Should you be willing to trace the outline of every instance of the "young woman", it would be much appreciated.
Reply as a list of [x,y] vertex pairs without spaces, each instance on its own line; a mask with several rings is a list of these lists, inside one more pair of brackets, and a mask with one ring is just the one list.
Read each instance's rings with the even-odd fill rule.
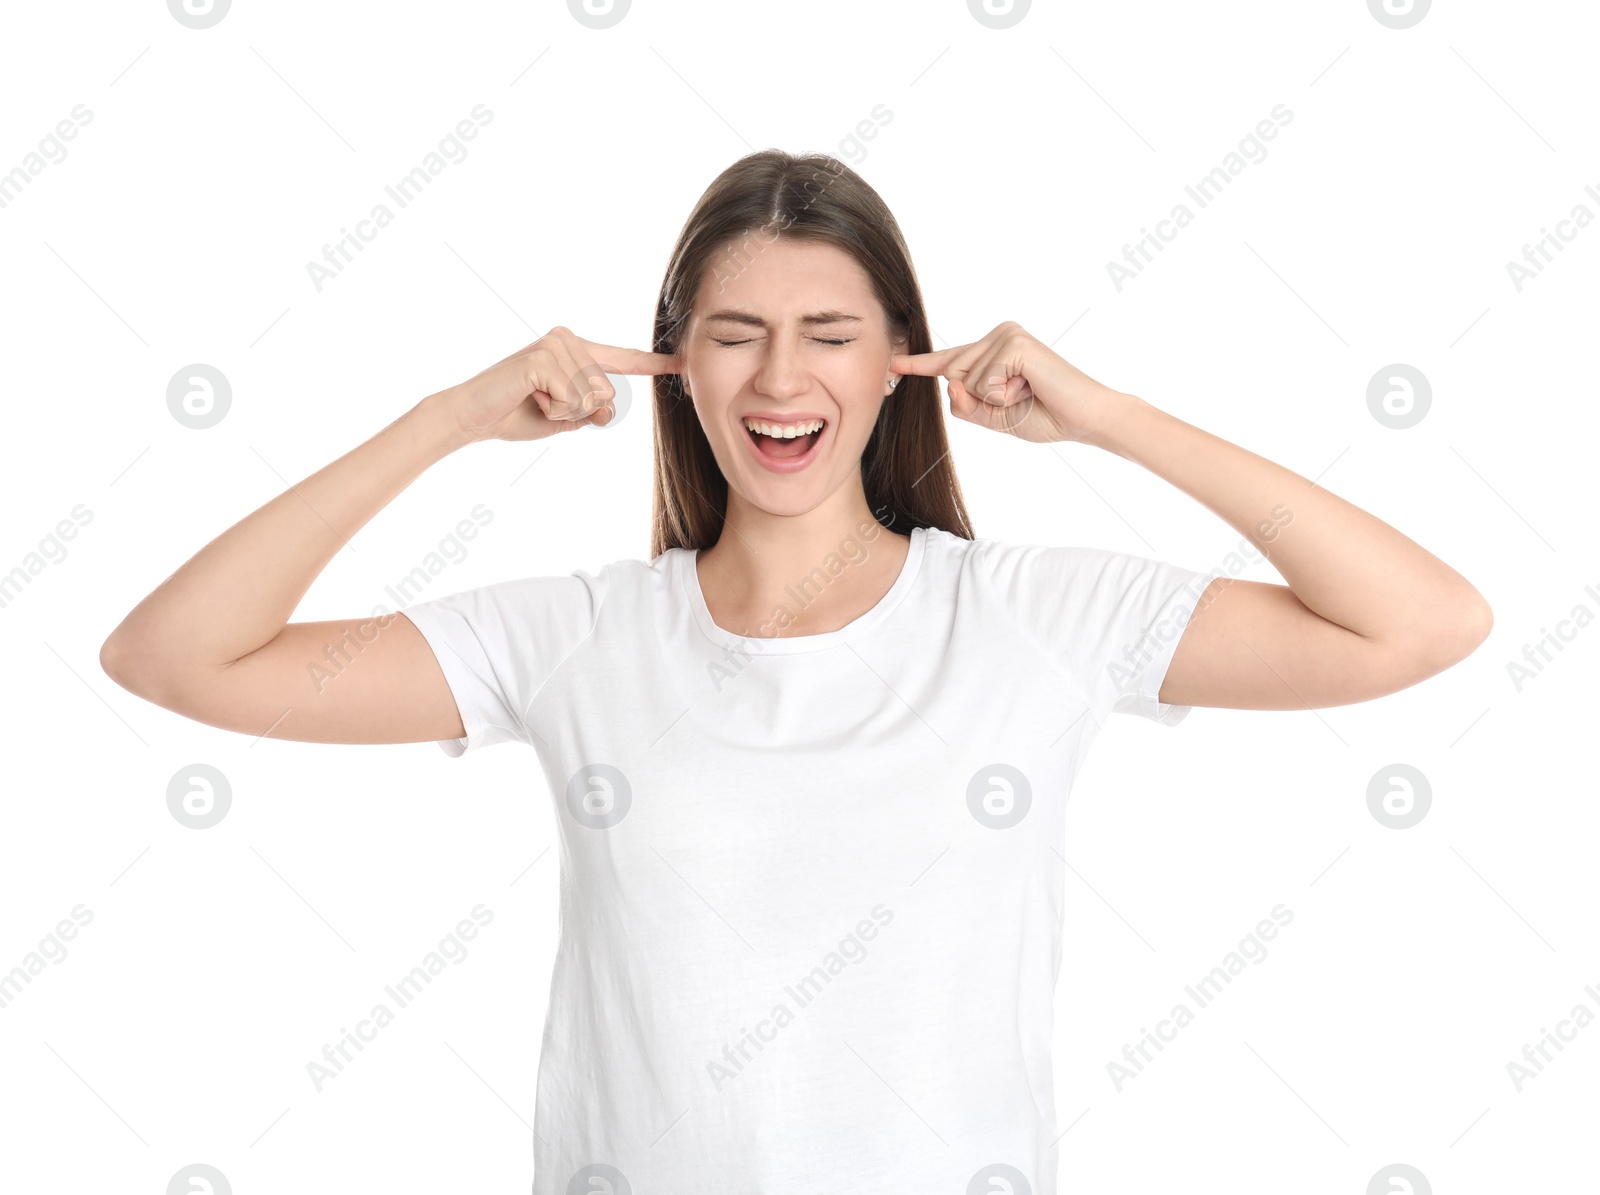
[[[652,353],[592,343],[561,327],[462,384],[429,396],[370,440],[228,529],[140,602],[104,644],[102,666],[123,687],[190,718],[252,735],[343,744],[436,741],[451,755],[507,739],[531,745],[552,791],[561,844],[561,932],[537,1081],[535,1191],[793,1192],[1055,1190],[1051,1001],[1062,950],[1064,802],[1087,747],[1112,711],[1175,725],[1194,706],[1303,710],[1370,700],[1420,682],[1467,656],[1489,633],[1489,606],[1465,578],[1392,527],[1292,472],[1088,377],[1010,321],[973,343],[934,352],[909,252],[889,211],[862,178],[831,157],[764,151],[738,161],[706,190],[679,236],[659,298]],[[651,559],[501,582],[369,620],[289,622],[299,600],[338,549],[433,462],[482,439],[530,440],[611,420],[615,391],[599,371],[654,377],[655,491]],[[1269,554],[1286,585],[1240,580],[1105,549],[1012,544],[973,537],[949,455],[937,378],[944,377],[952,416],[1032,442],[1076,441],[1124,456],[1184,491]],[[330,644],[347,664],[331,686],[307,678]]]

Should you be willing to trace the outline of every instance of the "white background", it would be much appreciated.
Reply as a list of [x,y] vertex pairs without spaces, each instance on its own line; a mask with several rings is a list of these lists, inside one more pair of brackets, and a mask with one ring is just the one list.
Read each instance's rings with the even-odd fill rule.
[[[1414,28],[1388,29],[1362,4],[1039,4],[1012,30],[986,29],[960,3],[638,4],[615,28],[588,29],[557,2],[405,5],[240,2],[212,29],[186,29],[159,3],[8,6],[0,49],[0,172],[15,168],[80,103],[93,120],[0,211],[6,386],[0,572],[19,565],[78,503],[93,520],[1,610],[8,751],[0,861],[0,973],[20,964],[77,904],[94,919],[0,1014],[0,1185],[9,1190],[161,1192],[186,1163],[215,1165],[239,1192],[527,1190],[536,1063],[556,929],[555,815],[533,755],[512,744],[454,761],[434,746],[322,746],[253,738],[189,722],[120,690],[97,667],[98,647],[127,610],[213,536],[438,391],[563,323],[592,340],[643,347],[671,240],[706,183],[740,155],[764,147],[835,152],[883,194],[909,238],[941,348],[1013,319],[1098,379],[1295,470],[1384,519],[1464,573],[1491,601],[1496,629],[1472,658],[1411,690],[1359,706],[1297,713],[1198,709],[1177,729],[1116,717],[1096,745],[1072,797],[1056,1059],[1063,1190],[1362,1193],[1388,1163],[1415,1165],[1439,1192],[1571,1189],[1594,1180],[1600,1028],[1587,1027],[1519,1093],[1506,1066],[1600,985],[1594,914],[1593,670],[1600,630],[1584,629],[1520,692],[1506,666],[1579,605],[1600,610],[1589,466],[1597,428],[1592,364],[1600,229],[1590,224],[1520,293],[1505,266],[1581,203],[1599,215],[1592,5],[1441,2]],[[648,552],[650,413],[643,402],[614,427],[530,445],[479,444],[432,469],[355,537],[308,593],[297,620],[364,615],[480,502],[494,519],[425,597],[521,575],[565,573]],[[955,459],[979,535],[1016,541],[1089,544],[1223,570],[1241,534],[1156,476],[1082,445],[1028,446],[951,419]],[[471,948],[319,1095],[305,1067],[479,902],[495,914]],[[1294,919],[1253,965],[1119,1093],[1106,1067],[1281,902]],[[469,148],[320,292],[305,268],[480,103],[494,115]],[[1256,160],[1120,292],[1106,268],[1281,103],[1294,115]],[[197,761],[222,769],[233,789],[229,816],[204,832],[181,826],[165,807],[168,780]],[[233,405],[217,427],[193,431],[167,411],[168,379],[199,361],[229,378]],[[1387,829],[1367,810],[1368,781],[1398,761],[1422,770],[1434,803],[1415,828]],[[1367,408],[1368,380],[1397,361],[1429,378],[1433,406],[1414,428],[1386,428]],[[893,113],[870,143],[846,140],[880,103]]]

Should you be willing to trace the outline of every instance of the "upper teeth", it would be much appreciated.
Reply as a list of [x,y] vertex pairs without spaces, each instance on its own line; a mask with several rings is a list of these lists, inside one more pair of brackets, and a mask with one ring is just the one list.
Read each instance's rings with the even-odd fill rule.
[[745,420],[746,427],[760,434],[780,438],[792,438],[821,430],[825,422],[819,419],[796,423],[776,424],[750,420]]

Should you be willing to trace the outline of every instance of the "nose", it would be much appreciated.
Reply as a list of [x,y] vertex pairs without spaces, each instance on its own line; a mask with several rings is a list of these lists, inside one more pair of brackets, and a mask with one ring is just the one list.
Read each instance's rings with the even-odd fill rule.
[[756,391],[777,399],[792,398],[804,393],[810,388],[810,378],[801,357],[800,346],[792,340],[781,336],[770,336],[754,379]]

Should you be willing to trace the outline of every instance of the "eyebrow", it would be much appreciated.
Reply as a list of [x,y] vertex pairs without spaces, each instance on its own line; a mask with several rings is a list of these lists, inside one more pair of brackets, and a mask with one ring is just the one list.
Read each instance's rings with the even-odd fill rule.
[[[846,322],[862,323],[862,317],[837,310],[826,310],[802,315],[799,321],[802,326],[828,325]],[[752,313],[735,309],[722,309],[709,314],[704,317],[705,322],[721,321],[764,328],[768,326],[766,321]]]

